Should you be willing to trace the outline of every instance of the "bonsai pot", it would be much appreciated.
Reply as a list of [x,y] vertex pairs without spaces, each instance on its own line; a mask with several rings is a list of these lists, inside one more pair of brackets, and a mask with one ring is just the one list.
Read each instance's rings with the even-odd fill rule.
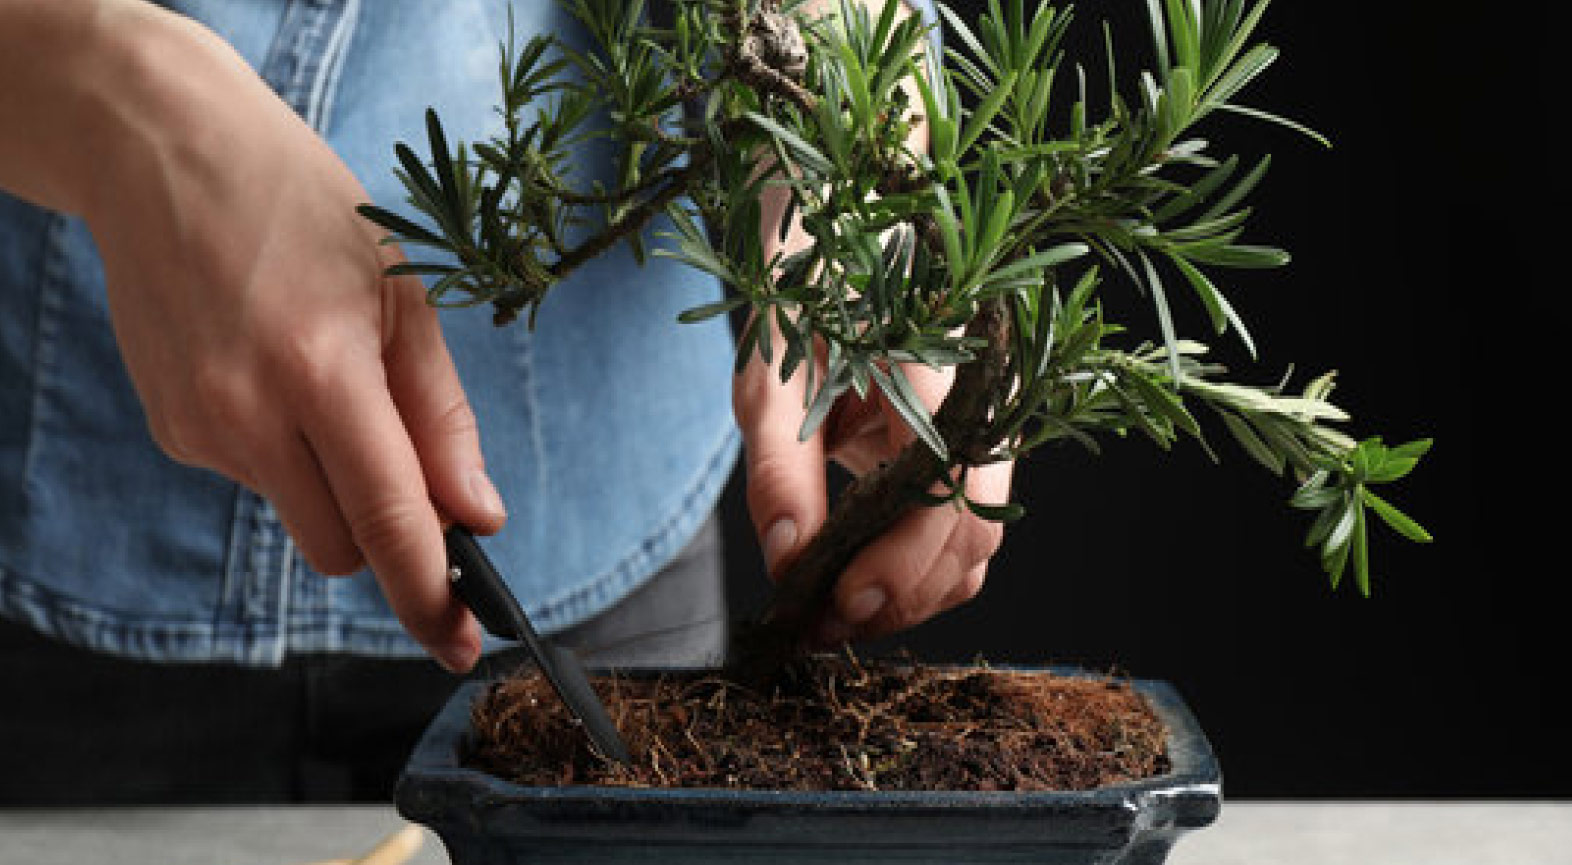
[[462,764],[472,704],[485,684],[464,684],[435,718],[409,759],[396,791],[396,807],[405,818],[427,825],[443,840],[455,865],[588,862],[779,863],[831,859],[852,863],[1040,863],[1044,865],[1152,865],[1163,862],[1172,844],[1185,832],[1212,824],[1221,808],[1220,766],[1195,719],[1171,684],[1138,679],[1131,683],[1167,726],[1168,771],[1155,777],[1082,791],[1013,792],[935,791],[829,791],[823,792],[575,786],[525,787]]

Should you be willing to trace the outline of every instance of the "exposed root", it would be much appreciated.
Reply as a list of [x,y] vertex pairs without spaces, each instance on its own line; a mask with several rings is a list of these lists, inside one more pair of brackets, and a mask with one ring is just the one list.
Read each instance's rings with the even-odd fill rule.
[[597,758],[542,678],[528,671],[492,685],[476,703],[465,763],[528,785],[595,785],[810,790],[1081,790],[1154,775],[1166,771],[1165,730],[1143,698],[1121,681],[966,667],[928,667],[911,663],[865,662],[849,655],[806,658],[792,679],[766,695],[717,675],[607,676],[596,682],[636,759],[630,767]]

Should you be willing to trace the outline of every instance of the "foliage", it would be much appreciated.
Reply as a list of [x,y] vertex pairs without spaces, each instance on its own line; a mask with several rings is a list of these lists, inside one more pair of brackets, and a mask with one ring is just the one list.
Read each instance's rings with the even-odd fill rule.
[[[1406,475],[1430,445],[1428,440],[1387,448],[1378,437],[1357,441],[1331,426],[1348,418],[1328,400],[1333,377],[1317,377],[1298,392],[1226,381],[1201,344],[1180,335],[1173,309],[1186,290],[1205,312],[1214,336],[1233,335],[1253,357],[1254,339],[1218,281],[1227,269],[1280,267],[1286,252],[1241,241],[1251,210],[1244,203],[1270,164],[1213,155],[1194,129],[1214,111],[1244,113],[1323,139],[1299,124],[1234,101],[1277,57],[1276,48],[1253,41],[1267,0],[1147,0],[1157,68],[1124,78],[1105,30],[1107,95],[1093,102],[1083,66],[1068,66],[1061,45],[1073,18],[1068,8],[995,0],[973,25],[944,9],[952,44],[942,61],[931,55],[928,23],[842,0],[837,14],[813,17],[792,0],[670,0],[668,19],[651,25],[642,0],[563,0],[586,38],[546,35],[501,46],[502,133],[492,141],[451,145],[435,112],[427,115],[429,160],[398,144],[400,175],[428,227],[367,204],[361,212],[406,245],[430,247],[446,255],[393,269],[430,277],[434,304],[493,304],[499,324],[534,312],[570,271],[618,243],[684,261],[726,283],[726,299],[683,314],[688,321],[748,309],[737,360],[779,358],[782,377],[809,376],[804,435],[811,433],[842,394],[881,392],[917,434],[925,480],[948,483],[952,501],[990,518],[1014,519],[1018,506],[966,500],[964,470],[1067,439],[1098,450],[1098,435],[1139,433],[1165,449],[1184,436],[1209,446],[1193,409],[1205,405],[1243,450],[1270,470],[1299,480],[1290,504],[1314,513],[1309,536],[1335,586],[1351,563],[1360,590],[1369,593],[1367,513],[1414,541],[1430,540],[1420,526],[1370,489]],[[1099,295],[1112,287],[1134,288],[1150,302],[1155,333],[1144,342],[1105,318]],[[771,190],[789,195],[789,214],[810,240],[766,258],[760,197]],[[960,365],[956,395],[934,414],[915,397],[902,367]],[[572,154],[588,146],[610,146],[615,154],[615,183],[581,178]],[[645,229],[661,213],[672,230],[653,239]],[[917,125],[926,124],[927,149],[910,146]],[[823,345],[822,366],[808,361]]]

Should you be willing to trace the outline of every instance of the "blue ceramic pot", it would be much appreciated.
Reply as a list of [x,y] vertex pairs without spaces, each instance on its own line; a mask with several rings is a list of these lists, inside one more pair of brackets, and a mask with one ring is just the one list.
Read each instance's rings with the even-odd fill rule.
[[548,863],[851,863],[943,863],[1034,863],[1046,865],[1157,865],[1181,833],[1213,823],[1221,807],[1221,771],[1207,740],[1176,691],[1165,682],[1133,681],[1168,726],[1171,771],[1159,777],[1087,791],[1026,793],[934,791],[876,792],[797,792],[589,787],[524,787],[460,765],[459,752],[481,683],[463,685],[433,722],[411,756],[396,790],[399,813],[436,831],[456,865],[544,865]]

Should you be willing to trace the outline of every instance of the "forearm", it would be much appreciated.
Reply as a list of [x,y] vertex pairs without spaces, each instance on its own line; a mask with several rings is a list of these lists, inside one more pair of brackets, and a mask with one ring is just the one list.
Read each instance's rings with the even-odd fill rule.
[[0,188],[42,206],[88,216],[105,191],[112,193],[127,175],[146,165],[158,130],[172,128],[171,112],[192,110],[187,94],[174,94],[180,80],[202,81],[199,68],[184,76],[175,71],[200,63],[203,56],[227,50],[218,39],[191,21],[141,0],[0,0],[0,129]]
[[90,184],[97,127],[95,103],[100,99],[103,60],[95,49],[107,4],[93,0],[0,0],[0,81],[6,82],[0,92],[0,187],[43,206],[80,213]]

